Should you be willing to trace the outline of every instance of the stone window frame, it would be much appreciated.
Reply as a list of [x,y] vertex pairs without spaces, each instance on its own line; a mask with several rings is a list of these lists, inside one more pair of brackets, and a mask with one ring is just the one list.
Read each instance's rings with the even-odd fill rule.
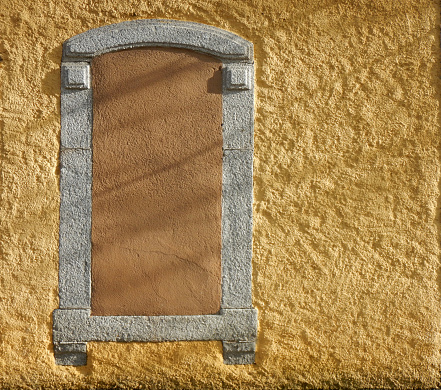
[[[87,341],[151,342],[176,341],[219,340],[223,342],[224,364],[254,364],[257,329],[257,312],[252,305],[252,227],[253,169],[254,76],[253,44],[234,34],[212,26],[190,22],[152,19],[123,22],[90,30],[64,41],[61,68],[61,141],[59,267],[59,308],[53,312],[53,340],[56,365],[85,365],[87,361]],[[222,247],[221,251],[222,285],[221,309],[219,313],[208,315],[152,316],[91,316],[91,226],[92,162],[92,97],[90,63],[94,57],[105,53],[140,47],[170,47],[188,49],[210,55],[222,61],[223,158],[222,177]]]

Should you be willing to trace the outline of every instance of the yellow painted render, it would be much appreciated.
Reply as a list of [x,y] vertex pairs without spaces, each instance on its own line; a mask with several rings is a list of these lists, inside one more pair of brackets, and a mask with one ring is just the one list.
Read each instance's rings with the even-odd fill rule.
[[[440,200],[440,102],[439,3],[427,0],[179,0],[0,0],[1,163],[0,256],[0,388],[90,388],[127,387],[175,389],[236,388],[253,389],[349,387],[429,388],[437,385],[440,377]],[[59,150],[60,130],[60,66],[62,42],[72,36],[102,25],[141,18],[168,18],[205,23],[237,33],[255,44],[256,86],[253,283],[255,307],[259,310],[259,332],[255,366],[224,366],[220,342],[140,343],[89,343],[89,364],[85,367],[55,366],[51,341],[51,314],[58,306]]]

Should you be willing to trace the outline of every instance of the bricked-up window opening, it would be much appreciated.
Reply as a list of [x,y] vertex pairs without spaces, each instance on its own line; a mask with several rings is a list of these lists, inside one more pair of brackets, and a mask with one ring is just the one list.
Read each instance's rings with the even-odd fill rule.
[[56,362],[63,365],[86,365],[88,341],[140,341],[223,340],[225,364],[246,364],[254,362],[257,316],[251,300],[253,107],[253,75],[252,44],[237,36],[216,28],[194,23],[160,20],[142,20],[111,25],[88,31],[66,41],[63,47],[61,105],[61,172],[59,309],[55,311],[53,336]]
[[220,311],[221,287],[221,202],[222,180],[222,91],[221,62],[213,57],[185,49],[143,48],[103,54],[92,60],[93,113],[92,262],[91,315],[181,315],[214,314]]

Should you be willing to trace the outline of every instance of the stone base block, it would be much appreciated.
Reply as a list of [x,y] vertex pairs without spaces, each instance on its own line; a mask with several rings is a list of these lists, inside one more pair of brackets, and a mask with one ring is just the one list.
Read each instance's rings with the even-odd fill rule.
[[54,345],[55,361],[57,365],[82,366],[87,364],[87,343],[59,343]]
[[223,352],[224,364],[234,365],[245,364],[253,364],[255,361],[255,342],[235,342],[223,341]]

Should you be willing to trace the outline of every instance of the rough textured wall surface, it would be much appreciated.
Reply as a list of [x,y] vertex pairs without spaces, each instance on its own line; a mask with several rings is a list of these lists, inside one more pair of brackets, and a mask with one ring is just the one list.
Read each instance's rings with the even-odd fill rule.
[[[123,387],[181,388],[432,387],[438,383],[440,363],[440,231],[439,218],[440,136],[439,5],[437,1],[335,0],[282,0],[271,2],[260,0],[104,1],[56,0],[4,0],[0,3],[1,155],[2,200],[1,211],[0,387],[52,388]],[[90,343],[89,364],[81,368],[55,366],[51,342],[51,313],[57,306],[57,248],[59,193],[59,71],[62,41],[88,29],[120,21],[156,17],[207,23],[236,33],[255,43],[256,81],[254,273],[254,304],[259,310],[260,327],[255,366],[225,366],[222,361],[219,342],[146,343]]]

